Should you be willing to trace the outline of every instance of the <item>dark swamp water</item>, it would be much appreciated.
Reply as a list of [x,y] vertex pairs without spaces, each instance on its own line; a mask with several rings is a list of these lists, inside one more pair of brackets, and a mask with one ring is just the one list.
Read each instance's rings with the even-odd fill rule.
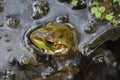
[[119,13],[120,7],[120,1],[118,0],[61,0],[0,0],[0,80],[120,80],[120,11]]

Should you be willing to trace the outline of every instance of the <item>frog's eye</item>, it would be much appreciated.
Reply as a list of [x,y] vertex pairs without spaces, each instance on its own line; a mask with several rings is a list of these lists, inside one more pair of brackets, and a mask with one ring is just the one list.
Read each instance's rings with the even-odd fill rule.
[[47,45],[51,45],[50,46],[54,45],[54,40],[52,36],[47,36],[46,41]]
[[45,42],[49,45],[53,45],[55,43],[52,41],[48,40]]

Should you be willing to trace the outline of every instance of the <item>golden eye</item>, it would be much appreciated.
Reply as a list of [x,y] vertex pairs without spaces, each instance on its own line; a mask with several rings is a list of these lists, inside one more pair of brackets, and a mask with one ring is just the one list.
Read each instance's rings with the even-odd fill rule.
[[54,45],[54,40],[52,36],[48,36],[47,35],[46,40],[47,45],[51,45],[50,46]]
[[45,42],[49,45],[53,45],[54,43],[55,42],[49,40]]

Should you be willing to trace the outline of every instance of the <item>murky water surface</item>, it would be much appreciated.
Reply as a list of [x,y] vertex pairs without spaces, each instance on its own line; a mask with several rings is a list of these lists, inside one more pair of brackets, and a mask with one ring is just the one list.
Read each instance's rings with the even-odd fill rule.
[[[91,5],[91,1],[95,1],[98,0],[82,0],[78,3],[78,7],[74,6],[77,2],[71,2],[72,0],[67,2],[64,0],[0,0],[0,80],[120,80],[120,55],[117,53],[120,53],[119,48],[120,44],[119,40],[120,34],[119,19],[120,21],[120,12],[118,15],[118,9],[116,9],[116,4],[118,8],[120,8],[118,5],[119,0],[113,4],[115,10],[114,17],[103,13],[102,19],[98,17],[101,15],[98,15],[93,12],[93,16],[90,11],[91,7],[95,7],[96,3],[95,5]],[[104,17],[104,15],[112,17],[108,18]],[[102,12],[105,11],[103,6],[102,8]],[[110,5],[104,5],[110,7]],[[108,13],[114,10],[110,10]],[[105,3],[101,1],[100,3]],[[106,0],[104,1],[110,1]],[[111,4],[113,3],[108,3]]]

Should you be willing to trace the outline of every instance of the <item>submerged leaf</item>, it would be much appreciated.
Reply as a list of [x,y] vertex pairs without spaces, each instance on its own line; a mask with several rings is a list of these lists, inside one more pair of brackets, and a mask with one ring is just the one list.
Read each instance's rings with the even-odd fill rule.
[[78,2],[78,0],[72,0],[71,3],[71,5],[76,6]]

